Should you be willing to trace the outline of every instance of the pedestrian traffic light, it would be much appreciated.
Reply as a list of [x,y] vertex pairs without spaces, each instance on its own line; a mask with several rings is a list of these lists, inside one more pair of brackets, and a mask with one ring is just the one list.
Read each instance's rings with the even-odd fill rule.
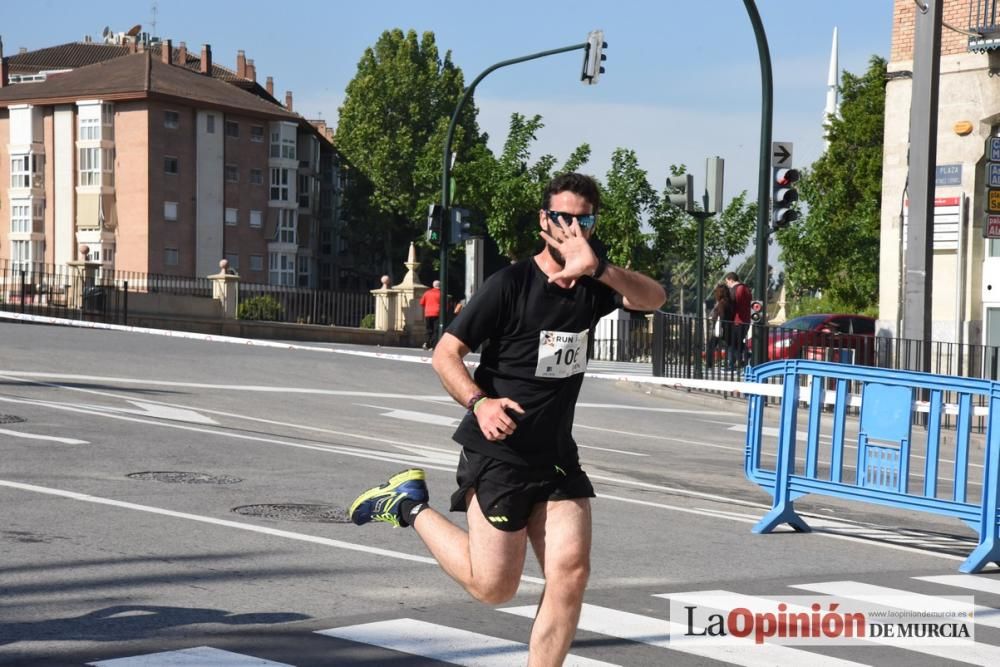
[[454,207],[450,210],[451,238],[453,243],[466,240],[474,236],[480,235],[480,231],[474,219],[471,211],[463,208]]
[[673,206],[679,207],[689,212],[694,211],[693,190],[693,177],[690,173],[674,176],[669,176],[667,180],[668,195],[669,203]]
[[763,315],[763,302],[758,300],[752,300],[750,306],[750,316],[751,320],[755,325],[761,322]]
[[772,187],[772,228],[776,230],[786,228],[793,222],[799,218],[799,213],[793,208],[793,204],[799,199],[795,184],[801,176],[797,170],[789,168],[774,168],[773,172]]
[[603,52],[608,46],[604,39],[604,35],[603,30],[596,30],[589,33],[584,51],[583,65],[581,75],[581,81],[589,85],[597,84],[600,74],[606,72],[602,63],[606,60],[606,56]]
[[431,243],[436,243],[440,242],[442,207],[438,204],[429,204],[426,237],[427,241]]

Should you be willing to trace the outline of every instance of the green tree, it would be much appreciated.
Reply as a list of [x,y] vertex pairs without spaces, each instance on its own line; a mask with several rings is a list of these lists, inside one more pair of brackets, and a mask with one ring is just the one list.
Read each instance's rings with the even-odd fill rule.
[[[665,189],[655,208],[649,223],[654,230],[653,253],[662,263],[664,277],[679,299],[683,288],[685,302],[684,311],[691,312],[695,307],[697,252],[697,219],[669,202],[668,193]],[[704,222],[704,283],[706,296],[721,278],[732,258],[745,252],[756,228],[757,207],[756,202],[747,203],[747,192],[743,191],[729,202],[720,213],[707,217]],[[670,165],[671,174],[677,176],[686,173],[685,165]],[[701,209],[697,201],[694,207]]]
[[880,215],[886,61],[874,55],[866,72],[859,77],[847,72],[842,75],[840,117],[831,119],[828,128],[829,147],[803,176],[798,188],[808,211],[802,220],[777,233],[789,286],[796,294],[823,292],[825,307],[852,312],[870,310],[876,305],[878,290]]
[[642,231],[642,224],[652,213],[657,202],[657,193],[649,183],[646,172],[639,167],[635,151],[619,147],[613,152],[611,167],[607,174],[607,182],[602,189],[602,200],[599,225],[597,229],[598,238],[606,245],[608,260],[615,264],[653,275],[658,273],[651,245],[652,234]]
[[[440,190],[440,170],[446,128],[464,87],[462,71],[451,62],[450,51],[441,58],[433,33],[426,32],[418,38],[417,32],[394,29],[383,32],[374,46],[366,49],[359,62],[356,74],[347,87],[340,111],[335,143],[354,169],[348,209],[368,217],[353,222],[366,226],[372,235],[383,240],[388,273],[400,260],[407,244],[420,236],[426,219],[426,206]],[[464,107],[456,128],[453,149],[461,156],[482,159],[486,152],[486,136],[478,131],[476,106],[470,99]],[[458,167],[455,176],[462,177]]]
[[[536,115],[529,119],[515,112],[511,117],[508,135],[501,153],[492,165],[486,221],[488,232],[502,253],[512,260],[528,256],[538,245],[538,211],[544,187],[552,178],[556,160],[552,155],[541,155],[533,165],[529,163],[531,148],[539,130],[544,127],[541,115]],[[586,143],[576,148],[556,174],[578,170],[589,158],[590,148]],[[486,162],[481,159],[479,174]]]

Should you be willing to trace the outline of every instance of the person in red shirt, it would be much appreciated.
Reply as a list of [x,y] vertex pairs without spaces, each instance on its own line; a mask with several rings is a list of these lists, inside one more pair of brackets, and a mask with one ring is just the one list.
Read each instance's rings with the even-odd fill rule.
[[420,300],[420,305],[422,306],[426,328],[426,335],[423,349],[433,349],[436,341],[436,333],[440,314],[441,302],[440,280],[434,280],[431,288],[424,293]]
[[746,339],[750,323],[750,315],[752,296],[750,288],[740,281],[739,276],[734,272],[729,272],[724,278],[725,282],[729,289],[732,297],[734,314],[733,318],[734,324],[732,338],[739,351],[739,358],[730,359],[730,370],[734,369],[737,363],[744,364],[747,359],[747,352]]

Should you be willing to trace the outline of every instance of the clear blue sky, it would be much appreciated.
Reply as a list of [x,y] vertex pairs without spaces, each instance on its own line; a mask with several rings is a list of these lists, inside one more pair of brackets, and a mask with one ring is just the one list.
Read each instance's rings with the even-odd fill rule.
[[[515,0],[484,2],[448,0],[421,2],[370,0],[353,3],[309,0],[257,1],[174,0],[157,2],[156,34],[199,50],[202,43],[211,43],[215,62],[234,68],[238,48],[254,59],[259,81],[273,75],[278,99],[292,89],[297,112],[335,124],[343,92],[364,49],[389,27],[434,32],[440,49],[451,50],[454,62],[463,69],[467,83],[490,64],[506,59],[584,41],[589,29],[604,28],[608,44],[607,72],[596,87],[578,82],[582,52],[564,54],[499,70],[482,81],[476,95],[482,129],[490,133],[493,150],[502,146],[510,113],[541,114],[546,124],[539,137],[536,153],[552,153],[562,161],[578,143],[589,142],[594,152],[587,170],[604,178],[615,147],[634,148],[654,187],[661,190],[670,163],[686,164],[695,176],[696,191],[703,184],[705,158],[716,154],[726,159],[726,199],[745,189],[756,198],[760,120],[760,72],[754,37],[742,0],[576,1],[568,3]],[[794,142],[796,166],[807,166],[822,152],[822,122],[833,27],[839,27],[841,68],[860,75],[873,55],[888,57],[892,22],[892,0],[757,0],[771,51],[775,89],[774,139]],[[0,31],[7,54],[83,39],[88,34],[99,40],[104,25],[121,32],[138,23],[150,33],[153,2],[146,0],[36,0],[0,3]]]

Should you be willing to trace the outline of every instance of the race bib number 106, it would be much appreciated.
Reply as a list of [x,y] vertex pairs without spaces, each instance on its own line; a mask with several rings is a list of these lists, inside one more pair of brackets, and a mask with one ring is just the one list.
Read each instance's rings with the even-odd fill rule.
[[540,336],[536,377],[555,378],[562,378],[585,372],[587,367],[587,357],[588,335],[587,331],[576,333],[542,330]]

